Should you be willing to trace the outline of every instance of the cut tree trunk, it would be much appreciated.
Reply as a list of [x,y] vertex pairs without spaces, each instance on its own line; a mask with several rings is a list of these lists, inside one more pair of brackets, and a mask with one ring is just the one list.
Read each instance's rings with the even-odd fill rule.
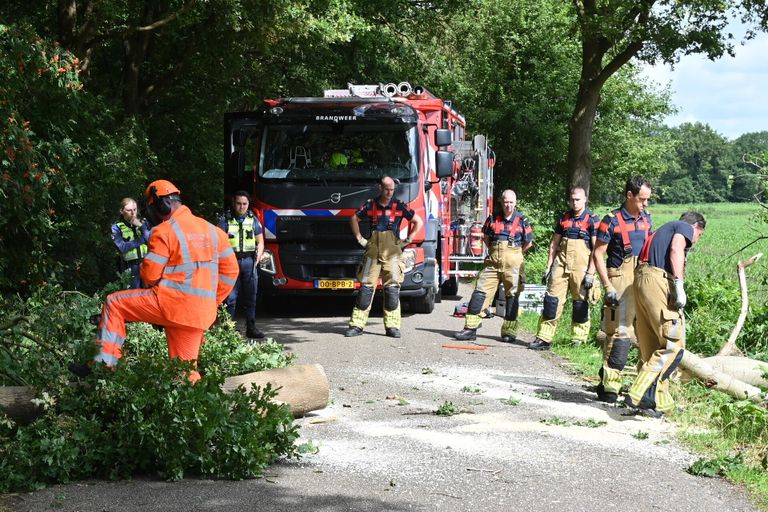
[[311,411],[325,408],[328,404],[329,394],[329,382],[321,364],[309,364],[307,365],[297,365],[251,373],[227,378],[224,383],[223,388],[226,392],[235,389],[241,385],[247,390],[254,384],[263,388],[268,382],[274,388],[279,388],[275,400],[281,402],[289,404],[294,417],[300,417]]
[[[703,359],[704,363],[712,367],[713,370],[721,372],[750,385],[768,389],[768,379],[764,376],[768,371],[768,363],[740,356],[714,356]],[[691,376],[685,374],[680,377],[684,382],[690,380]]]
[[0,386],[0,409],[12,419],[18,423],[25,424],[30,422],[42,413],[43,409],[32,402],[35,398],[35,393],[33,388],[28,386]]
[[708,388],[716,389],[738,399],[748,399],[758,402],[762,402],[761,390],[757,387],[746,383],[716,369],[710,364],[700,357],[686,350],[680,363],[680,369],[699,380]]
[[[230,391],[242,385],[249,391],[253,383],[263,388],[269,382],[275,389],[280,388],[274,401],[289,404],[294,417],[300,417],[311,411],[326,408],[329,397],[329,382],[321,365],[309,364],[261,371],[227,378],[222,388],[226,391]],[[43,409],[31,402],[35,397],[34,388],[26,386],[0,386],[0,409],[17,423],[27,424],[43,413]]]

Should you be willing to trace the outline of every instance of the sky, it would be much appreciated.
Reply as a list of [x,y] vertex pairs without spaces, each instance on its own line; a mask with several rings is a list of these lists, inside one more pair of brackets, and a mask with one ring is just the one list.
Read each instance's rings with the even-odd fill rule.
[[745,133],[768,130],[768,34],[762,33],[758,37],[742,45],[737,43],[735,47],[735,57],[726,56],[714,62],[700,55],[684,56],[674,69],[662,65],[644,68],[644,74],[662,86],[671,84],[672,100],[680,112],[664,120],[667,125],[676,126],[685,122],[700,122],[706,124],[725,137],[732,140]]

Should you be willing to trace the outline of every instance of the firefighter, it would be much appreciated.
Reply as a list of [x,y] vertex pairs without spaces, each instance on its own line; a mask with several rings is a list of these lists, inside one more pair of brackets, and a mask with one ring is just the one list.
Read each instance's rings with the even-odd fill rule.
[[245,310],[246,318],[246,337],[260,339],[265,336],[256,326],[256,304],[258,285],[258,264],[263,254],[264,248],[264,239],[261,223],[250,209],[250,195],[244,190],[233,193],[231,209],[219,219],[218,227],[228,234],[230,244],[235,252],[239,265],[239,274],[235,285],[226,301],[227,310],[234,319],[238,298]]
[[[218,304],[226,298],[236,281],[238,272],[237,260],[225,234],[215,226],[192,214],[189,208],[181,204],[179,189],[168,180],[156,180],[147,187],[145,194],[150,213],[161,222],[152,229],[148,244],[148,252],[140,267],[141,280],[150,288],[116,292],[108,296],[103,307],[97,335],[100,351],[94,360],[113,368],[121,358],[126,334],[126,322],[147,322],[165,327],[169,356],[186,361],[196,361],[204,336],[204,332],[215,321]],[[192,371],[188,376],[189,381],[196,382],[201,377],[197,371]]]
[[707,224],[702,214],[695,212],[686,212],[678,220],[667,223],[646,239],[639,257],[639,265],[635,271],[636,333],[639,346],[641,366],[636,379],[629,389],[625,402],[628,406],[646,410],[655,417],[670,412],[674,404],[669,391],[669,377],[679,365],[684,353],[685,343],[685,330],[683,310],[686,304],[686,295],[684,287],[684,274],[687,252],[700,237]]
[[[600,381],[597,387],[598,400],[615,403],[622,385],[621,372],[626,364],[634,333],[635,307],[633,287],[635,266],[643,244],[652,231],[651,215],[646,211],[651,192],[651,183],[643,176],[633,176],[625,184],[625,200],[621,208],[614,210],[604,217],[598,226],[596,242],[592,257],[594,265],[605,288],[602,328],[605,334],[603,349],[603,364],[599,371]],[[607,254],[607,264],[604,258]]]
[[548,286],[545,294],[543,312],[539,320],[536,338],[527,348],[537,350],[548,350],[553,339],[558,321],[561,315],[566,297],[569,291],[573,301],[571,332],[572,343],[579,344],[587,341],[590,326],[588,297],[594,281],[594,264],[591,257],[591,252],[595,242],[598,219],[587,206],[586,191],[581,187],[574,187],[570,194],[570,210],[559,217],[549,248],[546,270],[542,283]]
[[[385,176],[380,181],[380,195],[374,199],[367,200],[350,219],[351,230],[359,244],[366,249],[357,275],[361,284],[345,336],[352,337],[361,335],[366,324],[377,283],[381,276],[384,299],[384,323],[386,335],[395,338],[399,338],[401,320],[399,296],[400,286],[404,277],[403,272],[402,249],[412,242],[412,236],[422,228],[423,224],[421,217],[399,200],[394,199],[395,183],[391,177]],[[371,226],[371,235],[368,240],[361,236],[359,222],[367,218]],[[408,220],[408,233],[405,239],[400,238],[402,219]]]
[[475,340],[477,330],[481,322],[480,313],[488,307],[493,299],[500,282],[504,284],[506,300],[504,321],[501,328],[501,341],[509,343],[514,342],[517,331],[517,319],[519,307],[519,296],[524,286],[524,255],[532,246],[533,233],[529,221],[516,210],[516,193],[508,189],[503,192],[501,197],[502,213],[489,216],[483,226],[484,241],[488,249],[488,255],[484,262],[484,267],[479,276],[475,288],[468,304],[464,329],[454,334],[456,340]]
[[142,261],[147,252],[146,244],[150,235],[150,228],[147,222],[139,219],[137,204],[134,199],[127,197],[122,200],[119,212],[122,219],[111,226],[111,238],[120,253],[120,271],[130,268],[131,276],[130,289],[142,288],[139,273],[139,268]]

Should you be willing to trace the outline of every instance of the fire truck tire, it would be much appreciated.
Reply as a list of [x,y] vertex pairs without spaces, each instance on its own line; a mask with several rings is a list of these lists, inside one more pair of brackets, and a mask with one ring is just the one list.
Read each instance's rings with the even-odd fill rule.
[[435,292],[434,288],[430,287],[424,296],[412,298],[410,300],[410,309],[412,313],[429,314],[434,310],[435,302]]
[[458,292],[458,281],[456,276],[452,276],[444,282],[441,287],[442,294],[446,296],[456,296]]

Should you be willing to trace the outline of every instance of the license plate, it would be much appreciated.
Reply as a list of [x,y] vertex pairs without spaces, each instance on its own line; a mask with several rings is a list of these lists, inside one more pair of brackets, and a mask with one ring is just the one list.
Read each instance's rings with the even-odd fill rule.
[[350,279],[320,279],[315,281],[315,288],[320,289],[354,289],[354,280]]

